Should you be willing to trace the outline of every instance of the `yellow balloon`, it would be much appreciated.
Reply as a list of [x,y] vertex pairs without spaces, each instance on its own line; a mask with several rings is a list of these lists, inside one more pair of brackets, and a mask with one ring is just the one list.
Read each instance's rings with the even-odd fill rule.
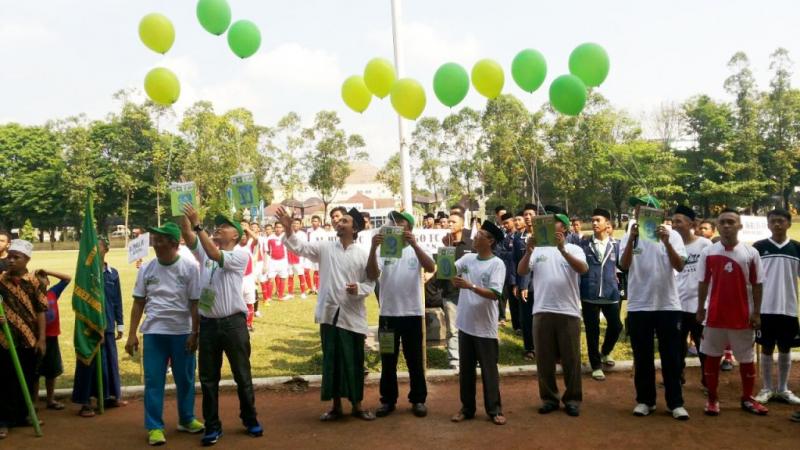
[[390,92],[396,80],[396,75],[394,65],[388,60],[381,58],[374,58],[368,62],[365,68],[363,78],[367,87],[373,94],[382,99],[386,97]]
[[471,77],[473,85],[480,94],[490,99],[493,99],[500,95],[504,84],[504,75],[502,67],[496,61],[489,59],[484,59],[477,62],[473,67]]
[[391,89],[391,101],[392,105],[398,114],[407,119],[411,120],[415,120],[421,115],[425,108],[426,104],[426,96],[425,91],[421,84],[414,80],[409,78],[405,78],[397,81]]
[[345,80],[341,89],[341,96],[347,106],[353,110],[360,113],[366,110],[371,102],[372,94],[366,85],[363,78],[357,75],[353,75]]
[[145,91],[150,99],[159,104],[168,106],[173,104],[178,100],[180,93],[180,84],[178,79],[174,73],[168,69],[159,67],[151,70],[146,76],[144,82]]
[[157,53],[164,54],[172,47],[175,39],[175,32],[172,22],[165,16],[158,13],[152,13],[143,17],[139,24],[139,35],[142,42],[149,48]]

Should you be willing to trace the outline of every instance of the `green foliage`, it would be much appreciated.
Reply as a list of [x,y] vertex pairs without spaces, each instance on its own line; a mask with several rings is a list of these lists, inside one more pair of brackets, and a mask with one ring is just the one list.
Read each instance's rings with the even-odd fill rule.
[[19,234],[20,239],[26,240],[30,242],[37,242],[37,235],[36,230],[31,223],[30,219],[26,219],[22,228],[20,229]]

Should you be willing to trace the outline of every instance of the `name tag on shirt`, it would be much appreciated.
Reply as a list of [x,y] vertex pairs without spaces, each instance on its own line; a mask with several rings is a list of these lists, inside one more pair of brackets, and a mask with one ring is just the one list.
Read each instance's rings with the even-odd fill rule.
[[206,313],[210,312],[215,302],[215,293],[213,289],[209,287],[202,288],[198,305],[198,308],[202,311]]

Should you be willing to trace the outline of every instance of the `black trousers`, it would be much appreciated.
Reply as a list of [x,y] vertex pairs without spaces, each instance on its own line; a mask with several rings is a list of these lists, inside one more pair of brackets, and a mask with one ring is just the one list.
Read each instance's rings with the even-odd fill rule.
[[503,297],[504,296],[503,302],[504,302],[500,310],[500,318],[506,319],[504,312],[506,308],[504,303],[507,303],[510,313],[513,330],[521,330],[519,301],[516,296],[513,295],[513,286],[507,283],[504,287]]
[[492,417],[502,413],[499,385],[499,374],[498,367],[499,345],[497,339],[477,337],[459,330],[459,373],[460,395],[462,406],[462,412],[469,417],[474,416],[476,411],[476,365],[480,361],[485,412]]
[[524,351],[529,352],[534,351],[533,328],[533,319],[532,315],[533,307],[533,295],[532,291],[529,291],[527,301],[523,301],[521,295],[518,299],[519,309],[519,318],[522,332]]
[[681,335],[681,377],[684,378],[683,373],[686,367],[685,360],[687,356],[689,344],[687,338],[690,336],[695,345],[700,363],[701,367],[700,376],[702,385],[706,386],[704,375],[705,354],[700,352],[700,344],[702,339],[703,327],[702,323],[698,323],[696,319],[696,313],[692,313],[682,312]]
[[250,358],[251,349],[245,314],[241,313],[219,319],[201,318],[200,327],[198,361],[199,376],[203,395],[202,408],[206,431],[220,431],[222,427],[218,412],[219,390],[223,353],[226,355],[236,383],[240,406],[240,417],[245,427],[257,424],[254,393],[251,373]]
[[499,313],[498,320],[504,321],[507,319],[506,314],[506,310],[508,302],[508,297],[506,294],[510,289],[509,283],[505,283],[503,287],[503,294],[498,300],[498,307]]
[[427,391],[423,358],[423,341],[422,326],[423,316],[408,316],[402,317],[380,316],[379,321],[379,330],[394,331],[394,350],[393,354],[381,353],[381,361],[382,365],[380,383],[381,404],[395,404],[398,398],[397,365],[401,341],[404,357],[409,371],[410,387],[408,398],[410,403],[426,403]]
[[654,359],[654,337],[658,339],[658,348],[660,355],[667,407],[673,409],[683,406],[682,388],[680,380],[681,368],[681,311],[639,311],[628,313],[629,334],[634,358],[634,381],[636,392],[636,401],[654,407],[656,403],[656,383]]
[[[598,304],[586,302],[582,302],[582,314],[585,327],[588,353],[589,360],[592,370],[597,370],[602,368],[601,359],[601,355],[609,355],[613,350],[622,330],[622,323],[620,319],[620,306],[619,302],[606,304]],[[599,344],[600,330],[600,315],[601,311],[606,320],[607,324],[604,340],[601,349]]]
[[[10,353],[7,349],[0,347],[0,426],[5,427],[23,426],[27,425],[28,410],[24,399],[23,392],[17,377]],[[30,392],[36,379],[37,355],[35,349],[20,346],[16,348],[27,386]]]

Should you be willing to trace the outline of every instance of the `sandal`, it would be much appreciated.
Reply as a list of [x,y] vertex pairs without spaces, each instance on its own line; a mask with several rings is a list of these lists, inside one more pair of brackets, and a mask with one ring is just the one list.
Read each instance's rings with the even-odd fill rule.
[[524,358],[528,360],[535,360],[535,354],[533,351],[529,351],[524,354]]
[[128,402],[124,400],[110,399],[105,401],[105,407],[108,408],[115,408],[124,407],[128,405]]
[[505,425],[506,423],[506,418],[501,414],[496,414],[498,415],[491,416],[491,421],[496,425]]
[[465,420],[470,420],[474,418],[474,415],[470,415],[466,414],[462,411],[459,411],[459,412],[451,417],[451,421],[456,423],[461,422]]
[[46,408],[50,410],[61,410],[65,409],[65,405],[64,404],[57,401],[53,401],[53,402],[47,404]]
[[330,422],[335,421],[341,418],[342,416],[342,411],[340,410],[333,409],[325,413],[320,416],[320,421],[325,422]]
[[85,406],[82,406],[78,414],[80,417],[89,418],[90,418],[95,416],[95,412],[93,408],[87,405],[83,405]]
[[362,420],[369,421],[375,420],[376,417],[375,414],[368,410],[356,410],[352,411],[351,416],[358,418]]
[[0,440],[4,439],[8,437],[9,429],[6,427],[0,427]]

